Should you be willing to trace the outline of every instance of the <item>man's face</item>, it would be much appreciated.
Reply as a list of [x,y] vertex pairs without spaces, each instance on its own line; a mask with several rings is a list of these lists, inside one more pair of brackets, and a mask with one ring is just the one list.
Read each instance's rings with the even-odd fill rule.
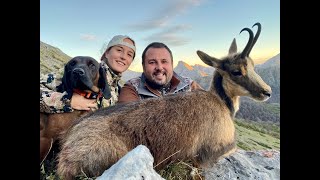
[[172,60],[170,54],[166,48],[150,48],[146,51],[145,55],[145,59],[143,67],[143,70],[145,75],[148,80],[158,85],[162,86],[167,85],[170,81],[173,75],[173,67]]

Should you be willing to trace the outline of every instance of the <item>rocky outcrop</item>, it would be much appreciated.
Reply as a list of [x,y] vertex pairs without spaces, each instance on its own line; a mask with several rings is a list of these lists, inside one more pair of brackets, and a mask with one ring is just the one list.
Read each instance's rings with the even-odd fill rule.
[[[204,170],[203,174],[206,180],[226,180],[224,179],[233,180],[280,180],[280,151],[274,150],[266,150],[246,151],[239,149],[236,152],[227,157],[222,159],[216,164]],[[147,147],[143,145],[139,145],[122,158],[102,174],[97,180],[107,180],[111,179],[124,180],[130,179],[131,180],[162,180],[163,178],[158,174],[157,174],[153,168],[153,158]]]
[[97,180],[165,180],[158,174],[157,174],[153,167],[154,158],[152,156],[149,150],[146,146],[142,145],[139,145],[134,149],[129,152],[116,163],[107,170],[99,177],[98,176]]
[[251,151],[237,150],[236,152],[229,156],[220,160],[218,163],[209,168],[205,170],[205,174],[206,179],[215,180],[235,179],[236,180],[280,180],[280,151],[274,150],[263,150]]

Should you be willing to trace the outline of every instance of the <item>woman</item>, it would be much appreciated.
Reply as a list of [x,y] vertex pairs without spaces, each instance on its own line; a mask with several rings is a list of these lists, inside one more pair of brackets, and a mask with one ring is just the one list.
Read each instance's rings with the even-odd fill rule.
[[[115,104],[118,100],[119,92],[120,88],[119,83],[122,73],[128,69],[132,62],[135,56],[136,49],[134,40],[128,36],[122,35],[115,35],[110,41],[107,45],[104,45],[100,65],[105,69],[107,78],[111,91],[112,98],[108,99],[102,99],[102,107],[107,107]],[[40,112],[52,113],[56,113],[71,112],[75,109],[78,110],[88,110],[97,108],[97,103],[95,99],[88,99],[76,93],[72,95],[71,99],[63,98],[66,93],[55,92],[56,86],[60,84],[61,80],[54,78],[50,73],[45,81],[40,81]]]

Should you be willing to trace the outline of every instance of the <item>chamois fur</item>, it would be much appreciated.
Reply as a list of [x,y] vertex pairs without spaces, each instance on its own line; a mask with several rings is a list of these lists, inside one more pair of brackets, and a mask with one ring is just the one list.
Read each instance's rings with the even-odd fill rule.
[[[245,49],[242,53],[236,53],[237,47],[234,39],[229,50],[229,55],[221,60],[210,56],[200,51],[196,51],[200,58],[207,64],[216,68],[210,90],[199,90],[171,95],[160,98],[152,98],[123,105],[118,105],[104,109],[100,109],[80,119],[66,132],[65,137],[62,141],[62,148],[58,157],[57,172],[62,179],[73,179],[83,171],[89,177],[99,176],[128,152],[138,145],[142,144],[148,147],[154,158],[155,169],[161,169],[169,163],[176,160],[192,159],[202,167],[215,162],[224,155],[234,151],[236,147],[235,142],[235,130],[233,119],[239,105],[239,96],[247,96],[260,101],[267,100],[271,95],[271,89],[254,71],[252,59],[248,57],[259,33],[254,38],[251,29],[245,28],[242,30],[249,31],[250,37]],[[261,24],[257,23],[258,28],[260,33]]]

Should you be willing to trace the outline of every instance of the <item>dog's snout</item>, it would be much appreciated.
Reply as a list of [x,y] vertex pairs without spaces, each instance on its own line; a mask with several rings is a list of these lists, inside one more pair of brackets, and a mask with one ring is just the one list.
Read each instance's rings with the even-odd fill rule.
[[81,76],[85,75],[85,73],[83,69],[79,68],[75,68],[73,71],[73,74]]

